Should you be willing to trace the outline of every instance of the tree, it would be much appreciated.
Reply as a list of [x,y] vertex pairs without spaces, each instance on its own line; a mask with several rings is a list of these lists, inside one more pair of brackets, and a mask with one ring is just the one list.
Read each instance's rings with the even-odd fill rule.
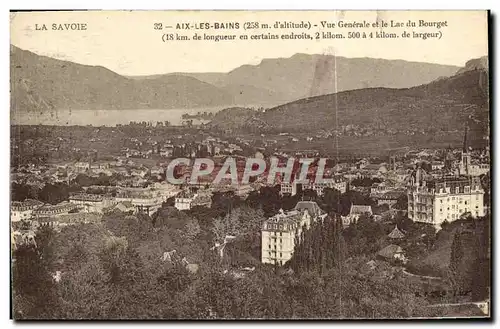
[[395,209],[403,210],[407,210],[408,208],[408,198],[406,194],[403,194],[399,197],[398,198],[396,204],[392,207]]
[[241,206],[233,210],[225,216],[216,218],[213,223],[212,231],[219,242],[222,243],[226,235],[232,235],[237,236],[252,233],[256,233],[260,231],[260,226],[264,220],[263,214],[262,210],[256,210],[247,206]]
[[336,189],[329,188],[325,188],[323,192],[323,195],[320,201],[321,203],[321,208],[327,212],[341,213],[342,211],[341,198],[342,194]]
[[455,294],[457,294],[462,290],[463,284],[464,278],[463,278],[461,266],[463,261],[464,253],[460,236],[460,232],[455,232],[451,249],[450,261],[449,272],[450,276],[449,277]]
[[356,222],[351,224],[344,232],[343,236],[345,237],[349,250],[349,255],[356,255],[371,254],[382,248],[386,237],[383,225],[381,223],[374,221],[371,217],[366,214],[362,214]]
[[262,186],[258,192],[253,192],[247,197],[246,202],[250,206],[255,208],[260,207],[263,211],[266,218],[270,217],[276,214],[282,206],[281,197],[280,199],[279,191],[278,187]]
[[17,319],[49,319],[53,318],[53,309],[57,308],[58,304],[55,286],[52,276],[54,269],[54,261],[53,238],[54,232],[51,228],[43,227],[36,232],[35,240],[37,245],[21,245],[13,252],[13,275],[12,284],[14,300],[14,317]]
[[193,219],[186,224],[185,231],[185,235],[188,241],[193,241],[201,231],[200,225],[199,224],[196,218],[194,219]]

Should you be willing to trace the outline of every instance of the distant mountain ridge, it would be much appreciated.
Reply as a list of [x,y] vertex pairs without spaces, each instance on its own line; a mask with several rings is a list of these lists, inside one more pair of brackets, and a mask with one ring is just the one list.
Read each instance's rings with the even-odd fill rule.
[[337,56],[297,54],[289,58],[265,59],[257,65],[243,65],[227,73],[175,73],[136,77],[125,77],[103,67],[84,65],[43,56],[11,46],[11,110],[24,112],[31,111],[45,112],[55,109],[71,110],[140,109],[206,108],[210,107],[259,106],[272,107],[304,98],[324,95],[343,91],[378,87],[397,88],[405,88],[428,83],[438,78],[452,76],[460,67],[425,63],[366,58],[346,58]]
[[312,55],[299,53],[287,58],[275,58],[265,59],[256,65],[243,65],[226,73],[185,73],[179,72],[174,74],[190,76],[214,85],[222,89],[231,91],[238,105],[250,104],[277,105],[307,97],[315,96],[350,90],[377,87],[400,88],[406,88],[428,83],[442,76],[446,77],[455,74],[461,67],[455,66],[397,60],[392,60],[368,58],[348,58],[330,55]]
[[[477,60],[471,60],[466,67],[450,77],[441,78],[429,83],[410,88],[395,89],[391,88],[370,88],[353,90],[319,96],[309,97],[272,108],[264,112],[244,111],[233,112],[240,118],[228,120],[231,114],[216,115],[210,124],[221,129],[230,129],[235,131],[311,133],[349,125],[360,127],[364,130],[388,132],[393,131],[416,131],[425,130],[437,132],[462,131],[464,123],[469,121],[478,123],[478,131],[486,131],[486,127],[489,123],[488,72],[487,67],[477,65]],[[484,60],[479,61],[484,64]]]
[[144,80],[129,79],[103,67],[83,65],[42,56],[11,46],[10,62],[11,78],[11,110],[16,111],[47,111],[53,109],[70,109],[74,110],[85,109],[97,110],[102,109],[137,109],[152,108],[157,109],[188,108],[219,106],[228,106],[234,103],[234,98],[227,92],[207,83],[188,76],[180,75],[159,76],[155,78]]

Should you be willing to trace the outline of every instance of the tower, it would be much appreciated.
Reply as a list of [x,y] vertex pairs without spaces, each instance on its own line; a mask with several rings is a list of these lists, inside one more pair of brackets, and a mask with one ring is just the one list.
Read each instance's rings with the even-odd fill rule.
[[471,159],[468,147],[467,138],[468,128],[466,124],[465,128],[463,144],[462,154],[460,166],[460,175],[464,175],[468,176],[470,172],[470,167]]

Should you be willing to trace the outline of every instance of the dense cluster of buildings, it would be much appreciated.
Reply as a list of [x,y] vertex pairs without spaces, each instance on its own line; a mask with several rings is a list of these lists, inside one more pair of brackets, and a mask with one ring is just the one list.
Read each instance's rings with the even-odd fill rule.
[[[467,146],[467,132],[466,130],[463,149],[458,153],[452,150],[431,150],[409,151],[398,161],[395,157],[391,157],[389,163],[372,163],[367,159],[360,160],[355,163],[339,163],[334,168],[334,178],[328,185],[300,184],[295,181],[281,184],[280,195],[296,195],[305,190],[314,190],[320,197],[326,188],[337,189],[341,194],[351,189],[369,196],[376,208],[386,207],[386,213],[391,217],[395,210],[391,208],[404,199],[408,201],[407,217],[413,221],[429,224],[439,229],[443,222],[450,222],[460,219],[485,216],[487,209],[485,202],[485,190],[480,178],[490,172],[488,152],[470,150]],[[300,240],[300,232],[314,221],[319,219],[321,212],[302,212],[298,210],[304,202],[300,202],[295,209],[287,212],[281,211],[264,222],[261,229],[261,262],[282,265],[292,257],[296,245]],[[344,228],[366,216],[379,220],[383,217],[370,205],[360,204],[352,204],[349,213],[345,216],[341,216]],[[392,239],[401,238],[402,234],[397,228],[388,236]],[[354,182],[373,181],[378,180],[368,186],[353,184]]]
[[475,165],[471,160],[471,154],[470,150],[467,146],[467,133],[464,140],[464,145],[461,154],[461,161],[457,164],[456,162],[454,167],[459,169],[445,173],[439,173],[442,175],[434,175],[427,173],[424,169],[419,166],[410,176],[408,189],[408,217],[414,221],[428,223],[438,227],[444,222],[450,222],[470,216],[475,217],[480,217],[485,215],[485,203],[484,196],[485,192],[479,176],[489,172],[489,165],[486,163],[475,162]]
[[162,141],[149,139],[142,141],[135,138],[130,140],[131,147],[126,147],[121,150],[121,155],[131,158],[150,158],[159,157],[163,158],[178,157],[194,158],[195,157],[222,156],[241,154],[243,148],[238,144],[217,137],[207,136],[200,140],[193,140],[187,141],[184,135],[177,135],[170,139]]
[[[245,157],[265,158],[260,151],[280,157],[319,157],[315,150],[293,151],[278,148],[278,141],[270,140],[260,149],[253,140],[239,137],[232,141],[210,136],[203,136],[202,140],[186,141],[185,136],[179,135],[166,140],[144,139],[130,139],[121,151],[122,155],[107,161],[76,161],[51,165],[26,165],[15,169],[11,175],[11,182],[42,188],[47,183],[74,183],[77,178],[83,176],[97,179],[113,177],[112,186],[87,186],[83,192],[71,194],[67,200],[55,205],[45,204],[34,199],[11,203],[11,223],[32,221],[40,225],[64,226],[80,222],[98,222],[103,214],[109,211],[154,214],[169,198],[174,198],[174,207],[180,210],[189,210],[195,207],[211,207],[213,192],[231,192],[242,198],[268,184],[266,180],[259,177],[245,184],[210,184],[217,172],[200,179],[195,187],[187,183],[191,175],[190,167],[178,166],[176,174],[186,177],[186,184],[178,185],[169,184],[164,181],[165,169],[171,157],[211,157],[215,163],[215,169],[220,169],[225,156],[238,155],[236,162],[239,180],[245,168]],[[463,149],[459,150],[404,150],[389,157],[389,161],[368,158],[337,162],[325,172],[326,182],[316,182],[313,178],[305,183],[293,178],[291,182],[279,181],[280,195],[300,195],[309,190],[322,197],[327,189],[332,189],[344,194],[352,190],[363,194],[373,201],[372,205],[352,204],[349,213],[341,219],[347,227],[364,215],[380,219],[379,207],[388,212],[405,197],[408,203],[407,215],[411,220],[438,226],[445,221],[449,222],[468,216],[479,217],[485,215],[485,191],[481,182],[481,176],[490,172],[488,152],[473,151],[468,148],[466,132]],[[327,215],[313,201],[300,201],[293,210],[279,212],[265,221],[261,228],[261,262],[280,265],[290,260],[303,229]],[[144,165],[138,158],[153,158],[161,159],[153,166]],[[24,237],[29,240],[33,232],[24,232]],[[309,136],[307,141],[318,138],[323,136]],[[277,138],[295,137],[280,134]]]

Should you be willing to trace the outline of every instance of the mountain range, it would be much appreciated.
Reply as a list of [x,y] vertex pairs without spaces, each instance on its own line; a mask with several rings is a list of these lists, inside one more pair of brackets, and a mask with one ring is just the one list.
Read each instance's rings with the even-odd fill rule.
[[280,104],[307,97],[315,96],[350,90],[378,87],[397,88],[405,88],[427,83],[444,76],[450,76],[456,73],[459,67],[427,63],[368,58],[349,58],[327,55],[296,54],[289,58],[264,59],[259,65],[243,65],[225,74],[217,75],[176,73],[191,76],[233,93],[237,104],[255,104],[257,100],[265,104]]
[[348,58],[325,55],[297,54],[289,58],[264,59],[259,65],[243,65],[227,73],[176,73],[131,77],[120,75],[104,67],[84,65],[43,56],[11,46],[10,53],[11,87],[11,111],[50,111],[55,109],[72,110],[126,109],[155,109],[228,107],[232,106],[253,105],[269,107],[291,102],[303,98],[350,90],[379,87],[394,88],[406,88],[431,82],[441,77],[447,77],[456,73],[461,67],[425,63],[366,58]]
[[352,90],[312,97],[308,97],[260,112],[240,108],[218,112],[210,124],[215,127],[225,130],[264,132],[314,133],[323,130],[334,130],[341,127],[352,126],[359,127],[358,131],[370,131],[388,135],[397,133],[406,134],[420,133],[424,130],[432,136],[445,136],[452,132],[463,132],[465,122],[483,138],[489,124],[489,78],[487,57],[472,60],[450,77],[441,77],[429,83],[409,88],[369,88]]

